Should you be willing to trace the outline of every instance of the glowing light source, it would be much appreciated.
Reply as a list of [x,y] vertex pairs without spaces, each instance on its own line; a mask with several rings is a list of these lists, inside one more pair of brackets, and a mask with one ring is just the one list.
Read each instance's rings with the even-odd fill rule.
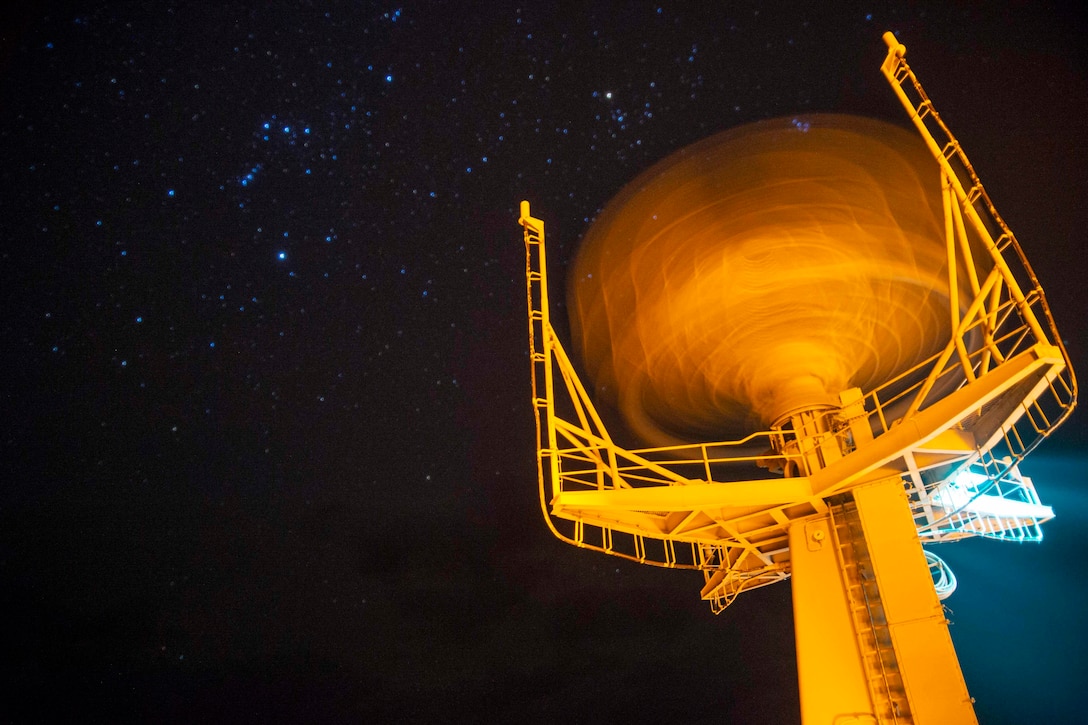
[[1026,541],[1040,541],[1043,535],[1040,525],[1055,517],[1052,507],[1040,503],[1031,479],[1020,474],[1016,466],[994,478],[969,468],[949,479],[930,496],[930,504],[947,513],[942,528],[995,539]]

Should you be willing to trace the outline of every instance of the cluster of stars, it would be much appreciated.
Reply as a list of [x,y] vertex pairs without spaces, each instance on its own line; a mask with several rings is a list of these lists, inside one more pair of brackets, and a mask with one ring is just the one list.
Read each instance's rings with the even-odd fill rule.
[[[370,51],[366,60],[318,53],[320,74],[281,70],[279,53],[262,49],[262,34],[253,31],[231,46],[237,62],[262,63],[270,57],[280,89],[267,95],[271,113],[242,108],[218,130],[217,158],[203,161],[211,173],[219,173],[218,190],[231,196],[241,224],[257,232],[223,243],[221,256],[204,251],[212,266],[204,285],[233,287],[239,274],[249,278],[244,286],[277,284],[261,281],[259,250],[283,279],[304,282],[303,294],[322,294],[318,283],[362,282],[369,293],[387,290],[391,277],[403,280],[395,292],[437,305],[447,270],[438,258],[426,260],[427,270],[409,272],[415,250],[387,243],[399,222],[385,217],[395,205],[416,229],[422,220],[439,219],[474,189],[498,183],[513,194],[535,173],[569,181],[591,168],[615,168],[615,183],[646,138],[666,138],[705,83],[703,73],[692,74],[691,66],[710,67],[715,44],[681,37],[630,41],[593,29],[590,48],[607,59],[636,44],[641,54],[660,46],[673,65],[656,63],[651,81],[616,66],[593,91],[571,95],[564,90],[581,80],[565,57],[575,35],[543,29],[521,8],[506,17],[522,28],[509,63],[465,73],[485,49],[459,44],[452,59]],[[134,150],[128,174],[153,174],[183,225],[202,217],[200,187],[183,155],[148,148]],[[240,315],[254,310],[255,329],[270,328],[283,340],[291,312],[260,304],[254,293],[232,303],[222,293],[200,296]],[[140,122],[163,123],[154,107],[142,113],[136,102],[151,90],[139,85],[139,62],[135,54],[126,61],[127,74],[108,73],[106,88],[124,97]],[[209,97],[214,84],[200,77],[181,82],[174,71],[156,71],[157,90],[185,87],[194,99],[181,117],[196,123],[209,116],[200,99]],[[588,222],[600,211],[601,200],[564,190],[554,199],[559,213]],[[456,265],[463,281],[479,275],[491,280],[500,260],[489,253],[476,262]],[[94,225],[108,232],[121,258],[139,244],[99,218]],[[215,331],[219,342],[236,346],[227,336],[246,334],[224,319]],[[423,91],[427,111],[399,102],[408,95],[391,95],[395,86],[398,94]],[[217,236],[219,229],[199,229],[176,241],[182,247],[195,245],[197,236]],[[402,8],[382,12],[381,20],[408,28]],[[671,139],[670,148],[704,133],[701,127]],[[158,315],[146,326],[144,314],[134,316],[139,327],[169,324]],[[115,358],[127,369],[135,357],[125,354]],[[389,353],[390,342],[377,346],[377,356]],[[578,158],[573,166],[556,163],[560,158]],[[72,84],[80,93],[88,91],[82,79]],[[218,341],[205,338],[203,346],[216,350]],[[346,153],[353,158],[350,167],[339,163]],[[124,164],[111,162],[111,168],[120,175]],[[807,130],[807,123],[796,120],[798,130]],[[456,128],[459,138],[446,138]]]

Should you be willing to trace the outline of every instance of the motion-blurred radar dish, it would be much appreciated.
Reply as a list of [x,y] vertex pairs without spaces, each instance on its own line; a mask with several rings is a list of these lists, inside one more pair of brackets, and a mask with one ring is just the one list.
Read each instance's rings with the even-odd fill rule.
[[[854,386],[868,391],[935,354],[951,333],[940,184],[930,155],[917,135],[886,123],[842,115],[817,115],[756,123],[722,133],[674,154],[635,180],[610,203],[585,237],[569,285],[575,346],[600,398],[614,404],[644,444],[663,445],[742,436],[775,424],[795,410],[838,405],[838,393]],[[961,298],[971,292],[964,277]]]
[[[814,115],[752,124],[703,140],[656,165],[625,188],[590,228],[570,276],[572,340],[590,386],[585,385],[550,322],[544,225],[522,201],[519,223],[524,227],[533,405],[537,415],[540,502],[553,534],[568,543],[648,564],[703,572],[702,597],[719,613],[742,592],[791,577],[802,718],[810,723],[976,723],[940,602],[956,588],[955,576],[928,545],[974,536],[1036,542],[1052,514],[1018,463],[1074,410],[1077,383],[1044,295],[1019,244],[993,205],[967,157],[904,60],[905,48],[888,32],[883,73],[914,124],[915,134],[878,121],[835,115]],[[594,401],[618,412],[625,430],[612,436]]]

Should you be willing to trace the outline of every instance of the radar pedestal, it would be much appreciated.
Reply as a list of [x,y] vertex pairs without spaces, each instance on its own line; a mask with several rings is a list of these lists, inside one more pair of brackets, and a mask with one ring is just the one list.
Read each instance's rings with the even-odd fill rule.
[[793,523],[789,530],[792,593],[802,721],[806,723],[914,723],[953,724],[977,722],[948,629],[944,611],[938,599],[901,480],[897,477],[859,487],[830,500],[828,513]]
[[[910,503],[900,475],[859,486],[828,498],[826,512],[793,522],[788,529],[795,634],[802,719],[804,723],[928,723],[954,725],[977,722],[950,635],[945,614],[932,583],[930,567],[920,543]],[[823,405],[799,409],[782,416],[772,430],[792,431],[793,437],[777,439],[787,460],[786,476],[807,476],[840,460],[843,454],[833,428],[845,424],[851,446],[872,444],[872,433],[855,411],[863,396],[855,388],[841,394],[845,409]],[[852,407],[856,424],[849,424]]]

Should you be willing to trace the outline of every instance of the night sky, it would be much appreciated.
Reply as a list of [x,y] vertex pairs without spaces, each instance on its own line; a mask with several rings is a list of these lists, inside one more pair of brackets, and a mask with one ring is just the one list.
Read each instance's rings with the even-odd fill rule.
[[[897,31],[911,63],[1032,261],[1081,376],[1088,375],[1085,230],[1088,226],[1088,30],[1071,3],[835,3],[719,3],[713,12],[678,3],[324,3],[86,2],[7,11],[0,28],[0,242],[4,413],[0,452],[0,609],[5,615],[2,722],[554,722],[797,723],[799,716],[788,583],[748,593],[717,618],[699,598],[700,575],[654,569],[569,547],[549,537],[537,500],[519,203],[525,197],[548,225],[554,315],[564,319],[563,277],[591,220],[624,183],[674,150],[740,123],[823,110],[909,123],[879,71],[885,30]],[[1083,722],[1088,586],[1088,417],[1080,411],[1022,467],[1057,513],[1041,546],[975,541],[938,549],[960,577],[960,589],[948,602],[962,665],[982,723]]]

